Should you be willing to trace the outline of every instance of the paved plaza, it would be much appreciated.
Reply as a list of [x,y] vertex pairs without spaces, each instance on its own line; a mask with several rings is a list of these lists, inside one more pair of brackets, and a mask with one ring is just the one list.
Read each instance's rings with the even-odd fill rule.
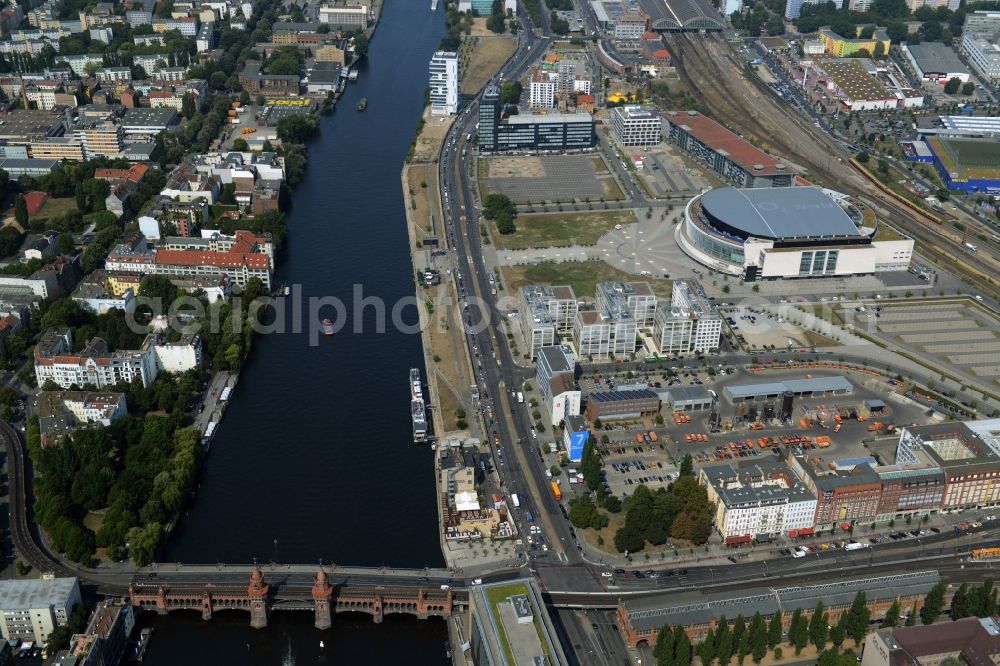
[[490,192],[501,192],[517,203],[552,201],[592,200],[597,201],[601,199],[612,200],[622,198],[621,191],[599,155],[563,155],[553,156],[484,158],[479,160],[480,178]]

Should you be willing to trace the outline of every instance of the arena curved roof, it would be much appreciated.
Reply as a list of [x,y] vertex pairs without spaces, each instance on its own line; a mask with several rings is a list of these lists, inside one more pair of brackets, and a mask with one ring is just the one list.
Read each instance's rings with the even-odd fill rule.
[[858,228],[842,207],[821,189],[816,187],[792,187],[739,189],[728,187],[710,190],[701,196],[701,208],[708,216],[747,236],[777,240],[788,239],[814,239],[856,237],[860,236]]
[[640,4],[643,10],[650,18],[650,30],[724,30],[725,26],[724,21],[708,0],[640,0]]

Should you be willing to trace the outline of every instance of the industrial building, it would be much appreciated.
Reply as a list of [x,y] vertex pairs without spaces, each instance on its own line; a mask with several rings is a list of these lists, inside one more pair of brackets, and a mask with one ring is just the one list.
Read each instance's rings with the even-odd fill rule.
[[596,420],[633,419],[654,416],[660,410],[660,400],[657,393],[648,389],[622,391],[607,391],[591,393],[587,397],[586,417],[591,423]]
[[709,0],[639,0],[639,4],[644,14],[649,17],[649,29],[656,31],[721,31],[725,29],[725,22]]
[[684,225],[677,237],[682,250],[693,259],[713,270],[741,277],[745,280],[863,275],[908,269],[913,250],[914,240],[882,230],[873,210],[858,201],[836,192],[815,187],[747,189],[718,188],[692,198],[686,207]]
[[546,417],[553,426],[557,425],[569,416],[581,414],[581,392],[577,386],[575,377],[576,365],[576,355],[568,345],[542,347],[538,351],[536,362],[536,382],[544,404]]
[[817,495],[808,489],[789,466],[783,460],[769,460],[765,458],[758,461],[739,461],[704,467],[699,471],[699,480],[707,489],[709,501],[715,505],[714,527],[728,546],[747,544],[762,537],[776,536],[784,532],[812,527],[817,505]]
[[712,408],[716,397],[707,389],[702,386],[673,386],[666,390],[658,392],[664,403],[673,411],[704,411]]
[[715,121],[693,111],[671,111],[661,114],[664,120],[663,130],[668,141],[683,152],[706,165],[720,177],[740,187],[787,187],[793,185],[796,174],[794,169],[765,153]]
[[724,393],[732,402],[773,400],[783,396],[789,391],[794,397],[807,397],[845,395],[853,392],[853,387],[844,376],[833,376],[796,380],[787,380],[779,382],[744,384],[729,384],[724,389]]
[[921,80],[943,84],[954,78],[958,79],[963,82],[969,81],[971,76],[967,68],[951,47],[939,42],[924,42],[917,44],[903,43],[900,48],[905,57]]
[[724,614],[731,623],[739,616],[751,617],[758,612],[765,617],[781,612],[785,628],[796,609],[809,616],[821,600],[833,623],[849,608],[859,591],[864,591],[873,617],[880,617],[896,600],[904,608],[909,608],[915,603],[922,603],[925,596],[941,579],[936,571],[930,570],[867,578],[855,578],[786,587],[748,587],[735,596],[732,592],[672,591],[656,597],[634,598],[620,602],[617,613],[618,623],[629,645],[636,646],[641,640],[652,646],[660,628],[667,625],[683,627],[693,642],[700,642]]
[[629,147],[658,145],[662,139],[662,122],[659,116],[653,112],[636,105],[628,105],[613,108],[610,113],[612,131],[616,140],[620,145]]

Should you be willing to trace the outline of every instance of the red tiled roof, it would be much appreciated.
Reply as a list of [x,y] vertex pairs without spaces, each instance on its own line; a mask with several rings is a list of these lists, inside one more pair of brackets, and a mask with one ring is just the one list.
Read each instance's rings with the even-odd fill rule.
[[269,257],[265,254],[234,251],[230,252],[206,252],[195,250],[159,250],[156,255],[156,263],[163,265],[200,266],[212,266],[224,268],[270,269]]
[[653,58],[669,58],[671,53],[665,49],[659,49],[653,52]]
[[[685,112],[667,112],[660,114],[671,122],[685,128],[688,133],[714,150],[723,154],[746,170],[756,175],[775,175],[781,173],[793,174],[794,170],[746,141],[716,122],[700,114]],[[757,169],[757,164],[763,168]]]
[[587,94],[580,94],[577,98],[578,103],[592,103],[595,101],[593,95]]

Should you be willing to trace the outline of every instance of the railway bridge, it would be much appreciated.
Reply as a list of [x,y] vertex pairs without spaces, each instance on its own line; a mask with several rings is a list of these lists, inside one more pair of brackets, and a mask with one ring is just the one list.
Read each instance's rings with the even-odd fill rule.
[[244,610],[249,613],[251,627],[266,628],[271,610],[310,610],[314,612],[316,628],[325,629],[331,626],[333,613],[358,612],[371,615],[375,622],[381,622],[384,616],[393,613],[404,613],[423,619],[434,616],[448,618],[455,608],[468,603],[467,592],[460,590],[422,587],[390,586],[371,584],[352,585],[332,583],[322,566],[314,574],[311,586],[287,580],[267,581],[262,570],[254,565],[245,586],[223,578],[218,581],[181,582],[137,580],[128,585],[128,598],[135,609],[165,614],[175,610],[198,610],[207,621],[217,612],[224,610]]

